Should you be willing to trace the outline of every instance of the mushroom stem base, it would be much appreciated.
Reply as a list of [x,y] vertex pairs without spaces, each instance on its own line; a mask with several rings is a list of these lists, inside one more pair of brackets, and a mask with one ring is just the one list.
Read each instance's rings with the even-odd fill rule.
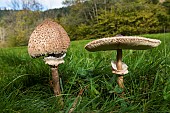
[[63,100],[61,96],[60,84],[59,80],[58,67],[59,66],[53,66],[55,67],[51,67],[52,75],[52,86],[54,91],[54,95],[57,97],[59,97],[59,102],[62,107],[63,105]]
[[124,89],[124,85],[123,76],[121,75],[119,75],[117,81],[118,84],[120,88]]
[[61,94],[60,86],[59,79],[58,71],[58,67],[53,67],[51,68],[52,74],[52,82],[55,96],[57,96]]

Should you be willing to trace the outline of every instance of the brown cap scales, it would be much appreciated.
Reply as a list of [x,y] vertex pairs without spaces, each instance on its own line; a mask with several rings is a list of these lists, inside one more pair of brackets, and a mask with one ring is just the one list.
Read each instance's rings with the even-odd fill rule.
[[157,47],[161,42],[160,40],[154,39],[150,39],[142,37],[136,36],[115,36],[117,37],[113,37],[98,39],[93,41],[89,43],[85,46],[85,50],[86,48],[87,50],[92,52],[97,51],[116,50],[119,49],[125,49],[142,50],[149,49],[155,47]]
[[37,26],[31,35],[29,40],[28,49],[28,53],[33,57],[38,57],[43,55],[56,54],[61,54],[66,53],[67,49],[68,48],[70,43],[70,39],[67,34],[67,33],[62,26],[55,22],[49,19],[48,19],[44,21],[39,25]]

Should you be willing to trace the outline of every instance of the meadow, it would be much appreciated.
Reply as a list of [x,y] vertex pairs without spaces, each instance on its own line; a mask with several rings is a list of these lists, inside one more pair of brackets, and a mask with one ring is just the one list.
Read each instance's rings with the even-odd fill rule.
[[[58,100],[53,94],[52,88],[50,87],[51,73],[49,66],[45,64],[42,57],[40,58],[34,59],[29,56],[27,52],[27,47],[1,48],[0,51],[0,110],[1,113],[63,113],[68,113],[75,100],[79,96],[78,101],[74,110],[75,113],[98,113],[129,112],[133,113],[148,112],[170,112],[170,33],[164,33],[160,34],[146,34],[141,36],[158,39],[162,41],[161,45],[156,48],[148,50],[123,50],[123,60],[128,66],[129,73],[124,76],[125,92],[124,98],[121,98],[119,94],[121,92],[117,85],[116,80],[117,76],[113,74],[112,75],[110,62],[116,59],[116,51],[89,52],[83,48],[90,40],[72,41],[66,56],[64,64],[59,65],[59,72],[63,101],[64,99],[64,106],[62,107],[58,104]],[[84,92],[78,96],[80,91]]]

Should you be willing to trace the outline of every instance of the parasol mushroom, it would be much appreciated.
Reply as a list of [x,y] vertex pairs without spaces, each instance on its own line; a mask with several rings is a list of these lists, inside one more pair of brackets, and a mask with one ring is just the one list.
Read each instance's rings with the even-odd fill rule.
[[30,56],[34,58],[42,56],[44,56],[44,60],[46,64],[47,64],[51,67],[52,75],[52,84],[55,96],[59,96],[61,93],[59,80],[58,69],[58,65],[64,63],[64,62],[63,58],[66,56],[67,48],[69,47],[70,41],[70,40],[66,32],[62,26],[55,22],[50,19],[47,19],[37,26],[31,35],[29,40],[28,47],[28,52]]
[[120,88],[124,89],[123,79],[123,75],[128,73],[128,69],[127,71],[128,66],[124,63],[122,61],[122,49],[142,50],[151,49],[149,48],[157,47],[161,42],[161,41],[156,39],[152,39],[136,36],[114,36],[116,37],[112,37],[106,38],[98,39],[88,43],[84,48],[91,52],[99,51],[116,50],[117,52],[116,62],[112,61],[111,60],[112,69],[112,73],[119,75],[117,81],[118,84]]

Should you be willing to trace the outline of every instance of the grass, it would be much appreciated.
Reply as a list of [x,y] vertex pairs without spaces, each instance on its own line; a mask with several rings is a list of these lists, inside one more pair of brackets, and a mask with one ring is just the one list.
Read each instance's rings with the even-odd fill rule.
[[30,58],[27,52],[27,47],[6,48],[0,49],[0,112],[5,113],[50,113],[59,112],[64,113],[69,111],[80,90],[84,89],[83,95],[79,99],[74,112],[91,113],[98,112],[102,113],[111,112],[170,112],[170,76],[169,78],[170,70],[170,33],[163,34],[147,34],[142,36],[159,39],[163,42],[159,47],[149,50],[136,51],[134,50],[123,50],[123,60],[129,67],[129,73],[124,76],[126,90],[125,98],[121,98],[116,94],[120,92],[116,82],[117,76],[111,73],[111,67],[110,62],[115,59],[116,51],[98,52],[92,53],[85,50],[84,47],[89,41],[89,40],[76,41],[72,42],[65,59],[65,63],[59,66],[59,74],[61,78],[61,87],[64,100],[64,107],[59,106],[57,102],[57,98],[53,96],[53,91],[49,83],[51,79],[51,73],[49,67],[43,63],[42,58],[36,59]]

